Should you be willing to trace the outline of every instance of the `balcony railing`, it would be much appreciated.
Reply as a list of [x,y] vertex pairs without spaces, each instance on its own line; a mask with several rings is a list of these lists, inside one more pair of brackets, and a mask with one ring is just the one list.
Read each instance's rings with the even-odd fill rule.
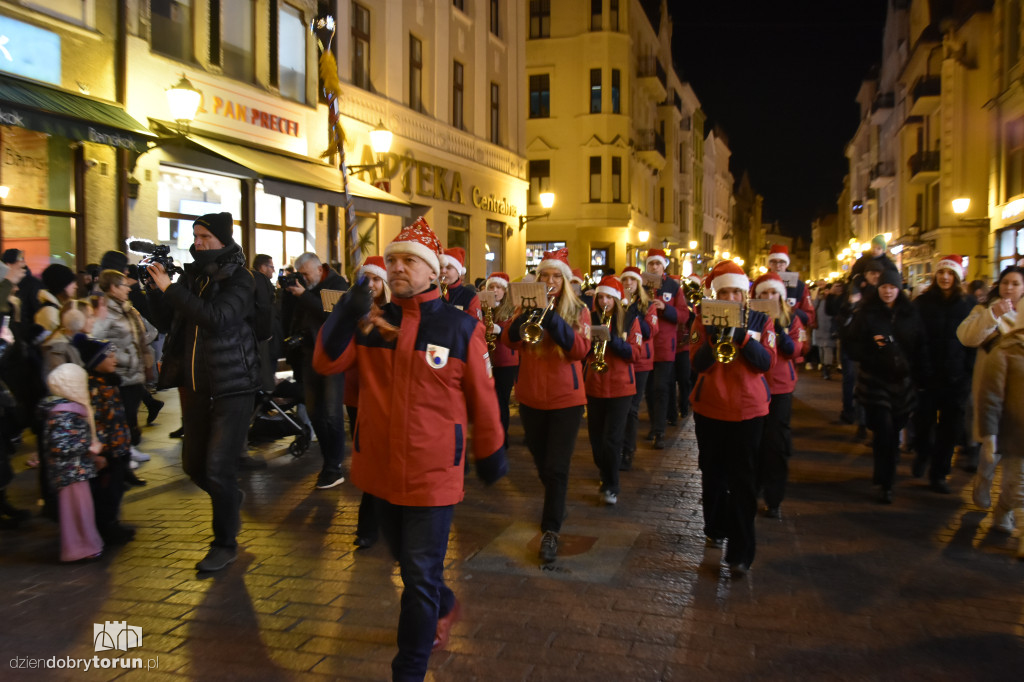
[[637,152],[647,152],[654,151],[659,153],[662,157],[666,157],[666,150],[664,137],[657,130],[651,129],[637,131],[636,148]]
[[894,107],[895,101],[894,93],[890,92],[885,93],[880,93],[876,95],[871,107],[871,112],[874,113],[882,109],[890,109]]
[[921,173],[937,173],[940,169],[940,155],[938,150],[931,150],[927,151],[921,151],[911,156],[908,161],[911,178]]
[[924,76],[918,79],[914,84],[912,90],[912,94],[915,101],[923,97],[936,97],[941,95],[941,77],[937,75],[934,76]]
[[653,77],[657,79],[663,88],[667,88],[667,76],[664,68],[655,56],[654,56],[639,59],[638,68],[638,78],[645,78]]
[[874,165],[869,172],[869,183],[871,188],[877,188],[886,185],[894,179],[895,171],[893,164],[889,162],[881,162]]

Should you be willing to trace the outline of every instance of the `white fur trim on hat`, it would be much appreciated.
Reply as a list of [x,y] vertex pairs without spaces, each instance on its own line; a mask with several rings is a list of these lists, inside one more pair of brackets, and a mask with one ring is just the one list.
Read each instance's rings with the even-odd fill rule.
[[714,277],[712,281],[712,287],[716,292],[728,288],[738,288],[745,292],[749,291],[750,285],[750,281],[745,275],[737,273],[723,273]]
[[596,289],[596,294],[604,294],[612,297],[617,300],[621,300],[622,296],[620,292],[616,289],[612,287],[599,285]]
[[620,276],[620,279],[631,278],[635,279],[642,284],[642,276],[635,272],[631,271],[623,271]]
[[492,277],[487,278],[485,285],[486,286],[493,284],[497,284],[501,286],[506,289],[510,288],[509,287],[509,282],[503,278],[499,277]]
[[402,253],[417,256],[428,264],[436,278],[440,273],[441,267],[439,259],[439,255],[423,244],[415,241],[393,241],[385,247],[384,254],[385,258],[390,255],[396,253]]
[[790,257],[787,253],[783,252],[771,252],[768,256],[768,261],[775,260],[783,260],[788,266],[791,262]]
[[645,261],[645,265],[650,263],[651,261],[656,260],[662,263],[666,268],[669,266],[669,262],[668,258],[659,254],[654,254],[647,257]]
[[537,268],[536,272],[539,274],[543,269],[558,269],[566,282],[571,282],[573,276],[570,266],[563,261],[556,259],[547,259],[541,261]]
[[754,295],[756,296],[765,291],[773,289],[779,293],[781,299],[787,299],[787,292],[784,282],[773,278],[771,279],[767,279],[755,285]]
[[938,262],[936,266],[936,271],[943,269],[949,269],[956,274],[960,281],[964,281],[964,274],[962,265],[953,260],[943,259]]
[[388,278],[386,270],[383,269],[376,265],[368,264],[364,263],[360,268],[359,273],[360,275],[365,274],[373,274],[386,282]]

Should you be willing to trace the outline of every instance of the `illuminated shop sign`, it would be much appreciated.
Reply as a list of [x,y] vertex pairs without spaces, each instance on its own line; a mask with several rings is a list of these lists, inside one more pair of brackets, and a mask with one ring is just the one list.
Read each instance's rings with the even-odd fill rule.
[[61,44],[59,34],[0,15],[0,70],[39,81],[61,85]]
[[280,100],[239,91],[228,85],[224,85],[209,79],[205,74],[185,74],[202,95],[195,122],[202,127],[249,139],[261,144],[277,147],[284,147],[291,151],[306,154],[304,122],[306,118],[306,111],[298,107],[293,107]]

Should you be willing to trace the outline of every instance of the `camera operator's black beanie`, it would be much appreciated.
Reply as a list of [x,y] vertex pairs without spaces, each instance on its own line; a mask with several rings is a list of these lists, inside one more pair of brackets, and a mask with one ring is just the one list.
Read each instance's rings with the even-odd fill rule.
[[125,253],[114,250],[105,252],[100,261],[100,271],[107,270],[115,270],[122,273],[126,270],[128,263],[128,258]]
[[227,212],[222,212],[203,215],[196,220],[193,224],[202,226],[212,233],[225,247],[234,244],[233,235],[233,221],[231,213]]

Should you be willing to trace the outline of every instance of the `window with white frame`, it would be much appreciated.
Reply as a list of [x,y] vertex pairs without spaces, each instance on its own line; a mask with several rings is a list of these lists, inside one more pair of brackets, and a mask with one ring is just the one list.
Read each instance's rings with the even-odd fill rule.
[[278,9],[278,85],[281,95],[300,102],[306,102],[306,37],[308,33],[301,10],[283,2]]

